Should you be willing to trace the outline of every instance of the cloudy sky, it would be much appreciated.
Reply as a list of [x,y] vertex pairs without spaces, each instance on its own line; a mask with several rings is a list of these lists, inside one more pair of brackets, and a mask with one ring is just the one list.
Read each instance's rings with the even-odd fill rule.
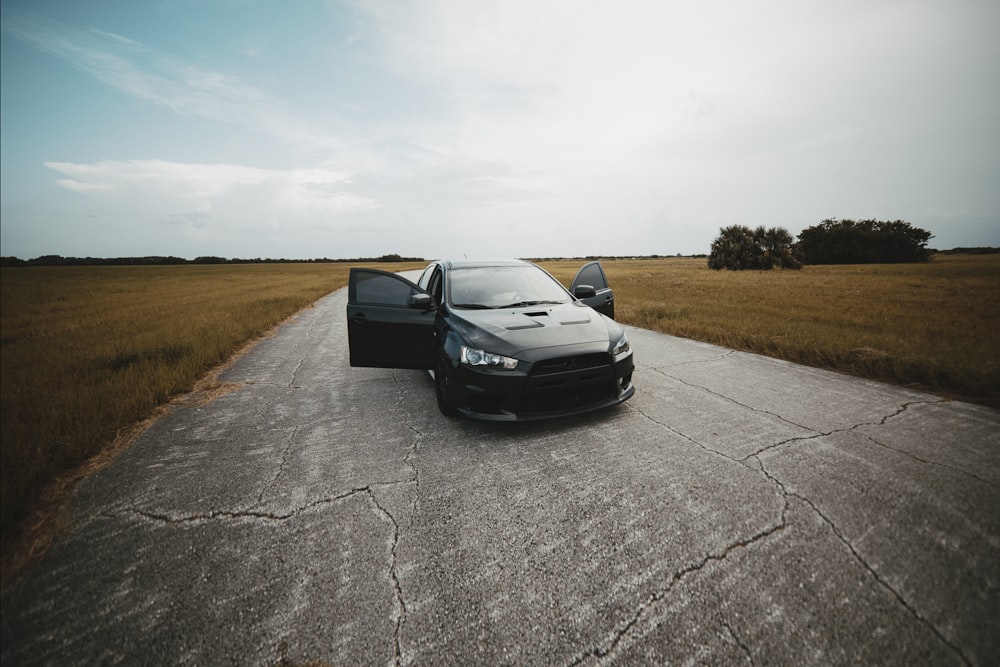
[[706,253],[720,227],[733,224],[783,226],[794,234],[829,217],[901,219],[933,232],[932,247],[1000,245],[1000,3],[995,0],[698,0],[47,0],[2,0],[2,189],[2,255],[28,258],[46,254],[105,257],[151,255],[300,258],[373,256],[388,253],[434,257],[553,256]]

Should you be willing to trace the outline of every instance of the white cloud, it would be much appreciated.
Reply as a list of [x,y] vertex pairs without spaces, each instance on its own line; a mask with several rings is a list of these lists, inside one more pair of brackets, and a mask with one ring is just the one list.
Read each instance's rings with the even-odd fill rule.
[[[330,218],[342,214],[373,209],[379,205],[374,199],[351,192],[347,174],[325,169],[276,170],[224,164],[188,164],[154,160],[134,160],[130,161],[104,161],[87,164],[59,162],[47,162],[46,166],[70,178],[58,180],[61,186],[79,193],[105,198],[114,197],[129,200],[149,196],[169,210],[195,208],[199,216],[211,215],[222,200],[229,209],[240,208],[247,222],[267,218],[279,212],[286,217],[297,217],[303,214],[319,214]],[[244,210],[238,204],[241,199],[254,201],[258,210]]]
[[60,186],[72,191],[80,193],[107,191],[113,189],[113,185],[109,183],[101,183],[87,182],[74,179],[59,179],[57,182]]
[[[251,35],[232,34],[239,59],[227,67],[225,49],[205,46],[212,58],[155,51],[137,40],[113,32],[76,28],[28,14],[4,13],[5,29],[117,91],[180,116],[226,124],[216,145],[213,122],[198,122],[196,140],[171,124],[172,160],[105,160],[96,157],[151,155],[132,143],[94,151],[92,161],[45,163],[62,175],[58,185],[95,207],[96,214],[120,210],[122,218],[165,221],[200,243],[264,245],[244,254],[266,254],[277,237],[299,243],[292,255],[309,256],[318,232],[336,231],[346,245],[341,254],[501,254],[529,255],[705,252],[720,226],[734,223],[780,225],[795,231],[829,216],[901,217],[933,230],[939,211],[967,211],[976,225],[1000,207],[993,181],[997,175],[1000,56],[992,27],[1000,20],[1000,5],[978,0],[846,0],[836,3],[639,0],[476,0],[355,0],[327,3],[341,30],[339,38],[302,47],[315,58],[285,71],[273,51],[252,46],[285,38],[256,27]],[[263,168],[185,160],[186,150],[201,156],[233,147]],[[254,55],[254,70],[246,73],[244,54]]]
[[[549,195],[519,212],[536,217],[540,227],[571,216],[580,229],[596,230],[615,219],[620,227],[640,229],[639,221],[660,216],[662,228],[695,222],[703,230],[699,238],[676,239],[662,234],[658,242],[687,251],[705,249],[720,225],[736,222],[803,227],[830,215],[887,208],[886,202],[911,202],[909,217],[918,218],[932,190],[908,190],[903,177],[892,193],[878,190],[886,171],[941,170],[944,160],[973,168],[968,152],[953,135],[972,131],[973,122],[958,130],[945,119],[970,107],[998,110],[998,88],[983,84],[983,68],[997,70],[997,46],[988,19],[999,19],[996,3],[939,1],[811,3],[778,0],[750,3],[719,1],[690,3],[637,0],[597,2],[510,0],[458,3],[447,0],[415,0],[411,2],[359,2],[386,67],[445,101],[448,114],[420,127],[425,140],[451,161],[501,165],[524,186]],[[947,188],[933,196],[950,198]],[[496,209],[476,211],[487,218]]]
[[142,48],[142,44],[136,41],[120,35],[111,32],[100,30],[96,28],[91,28],[92,32],[95,34],[105,38],[109,38],[119,42],[127,46],[137,48]]

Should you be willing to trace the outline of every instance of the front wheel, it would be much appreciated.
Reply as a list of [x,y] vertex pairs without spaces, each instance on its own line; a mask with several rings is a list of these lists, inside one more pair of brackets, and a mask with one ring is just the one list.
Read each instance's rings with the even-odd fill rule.
[[449,365],[443,357],[438,360],[435,370],[435,389],[438,408],[442,415],[450,418],[458,416],[458,412],[454,407],[451,400],[449,390],[450,378]]

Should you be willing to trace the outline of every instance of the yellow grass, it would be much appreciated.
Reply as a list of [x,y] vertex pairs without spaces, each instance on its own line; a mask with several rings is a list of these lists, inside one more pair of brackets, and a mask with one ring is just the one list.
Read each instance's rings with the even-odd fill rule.
[[[928,390],[1000,407],[1000,255],[938,255],[931,264],[808,266],[800,271],[711,271],[703,259],[613,260],[602,262],[616,294],[617,319],[644,328]],[[543,264],[559,279],[569,283],[580,262],[561,261]]]
[[[108,446],[120,431],[145,418],[175,395],[190,390],[199,377],[231,356],[239,347],[325,294],[347,284],[348,264],[260,264],[114,267],[3,268],[2,273],[2,349],[0,379],[3,410],[0,431],[0,474],[2,478],[2,525],[5,547],[13,527],[32,505],[42,486],[58,474],[76,467]],[[391,270],[416,269],[419,265],[392,264]]]
[[[127,267],[3,268],[2,274],[2,337],[0,463],[4,551],[44,485],[65,471],[74,470],[173,397],[191,389],[198,378],[229,357],[244,344],[323,295],[346,284],[348,264],[263,264]],[[617,296],[617,319],[636,326],[917,387],[1000,407],[1000,255],[951,256],[920,265],[814,266],[799,271],[711,272],[703,259],[609,260],[603,262]],[[567,285],[582,262],[567,260],[542,264]],[[414,264],[390,264],[388,270],[423,268]]]

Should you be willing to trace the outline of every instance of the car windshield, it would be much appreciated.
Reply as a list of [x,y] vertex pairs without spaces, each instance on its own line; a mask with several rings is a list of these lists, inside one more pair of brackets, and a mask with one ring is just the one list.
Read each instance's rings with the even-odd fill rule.
[[455,269],[450,272],[450,302],[453,307],[475,309],[516,307],[566,303],[572,299],[561,285],[538,267],[528,266],[507,266],[473,267]]

